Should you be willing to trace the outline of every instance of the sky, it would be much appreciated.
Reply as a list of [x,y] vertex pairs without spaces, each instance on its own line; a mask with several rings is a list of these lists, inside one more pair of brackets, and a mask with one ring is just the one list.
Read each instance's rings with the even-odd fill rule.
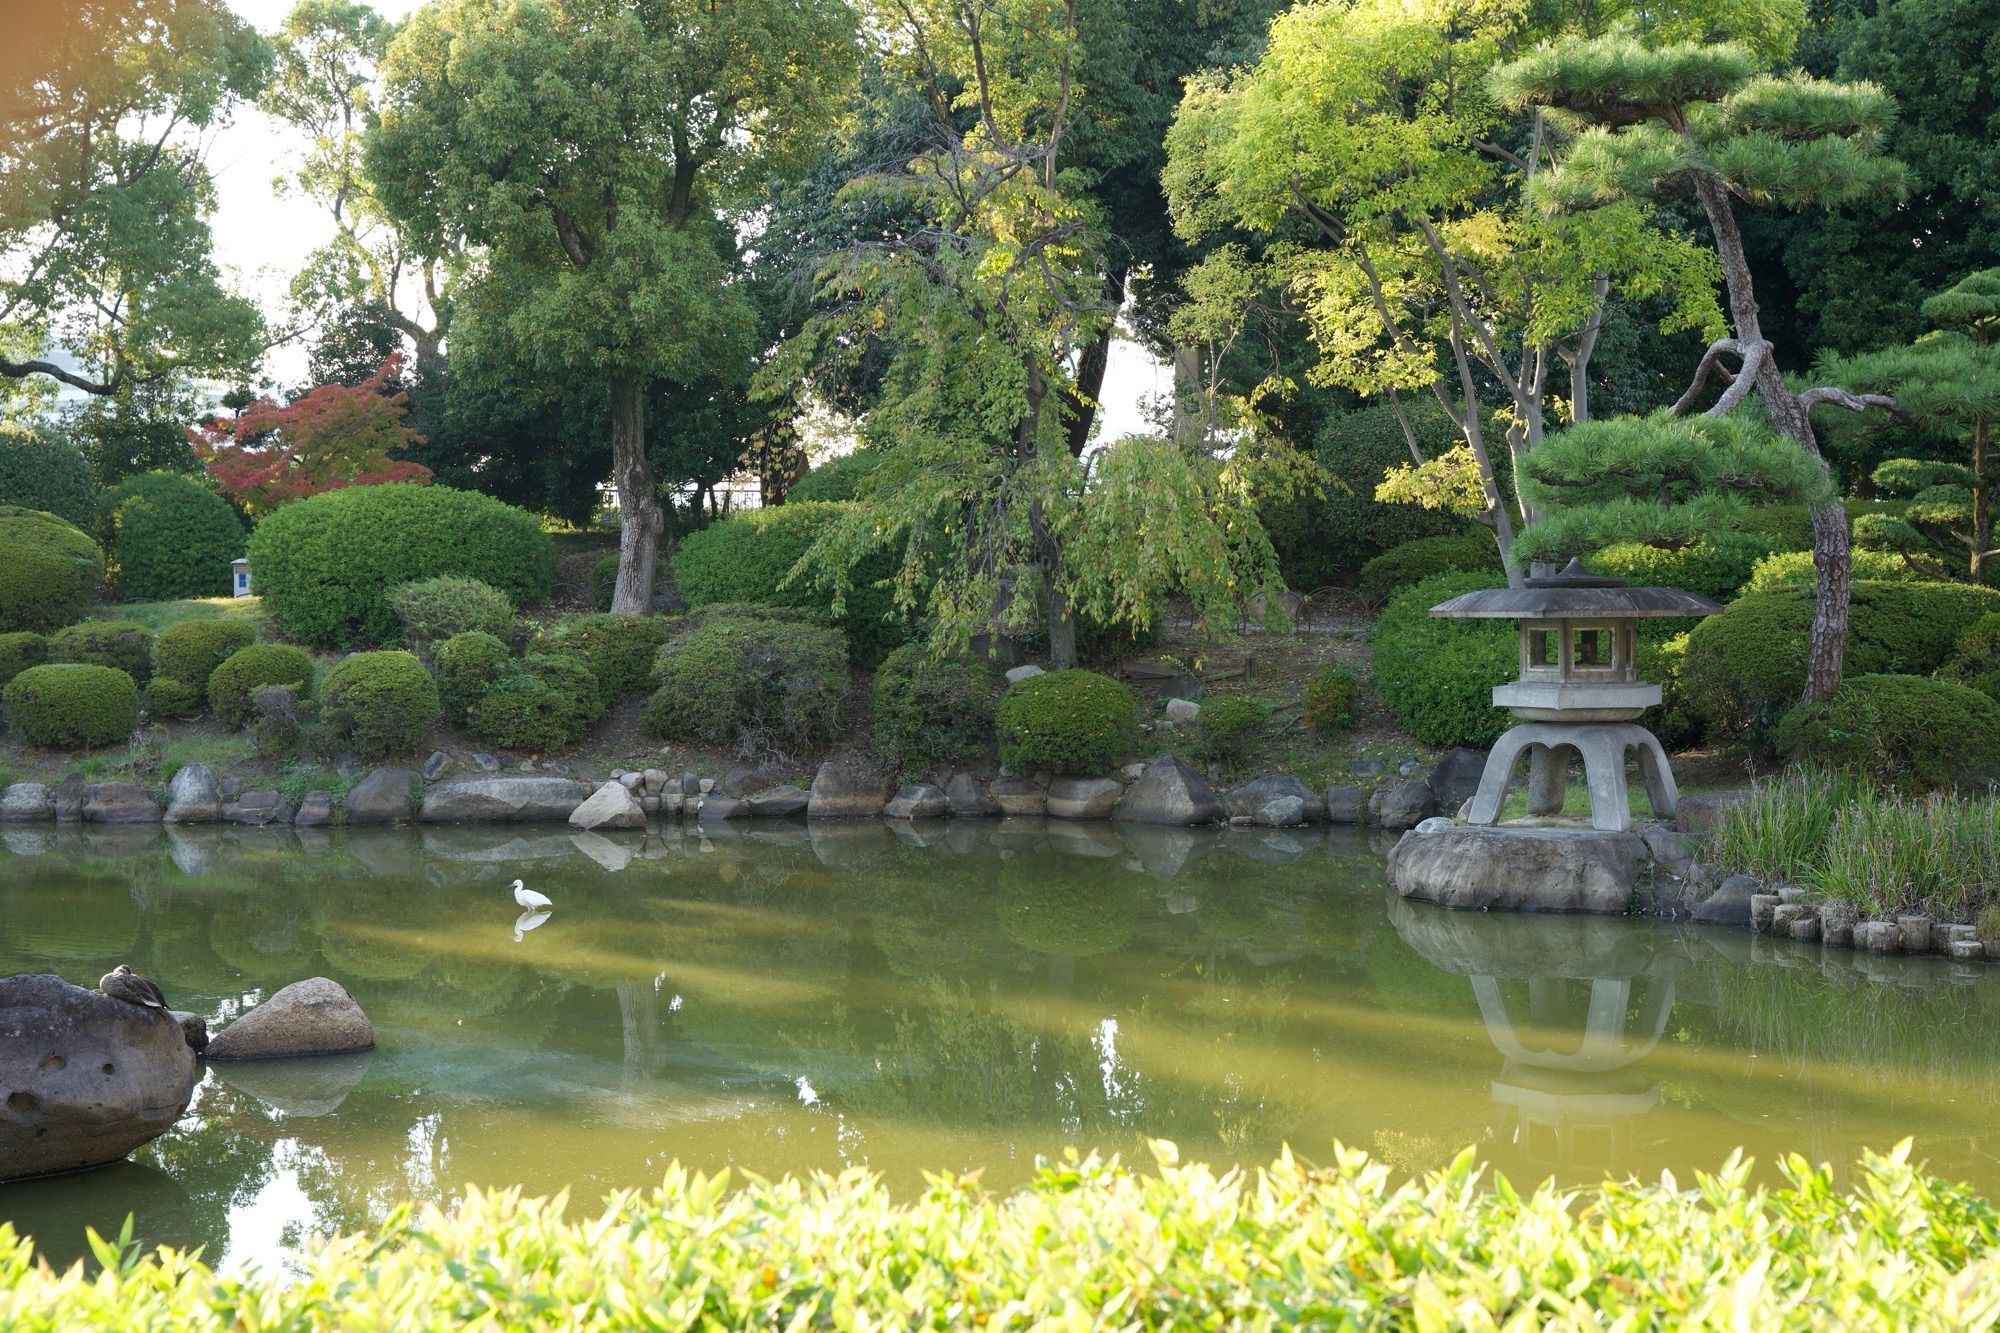
[[[212,225],[217,259],[273,318],[280,316],[289,280],[308,252],[332,236],[332,223],[314,204],[299,196],[283,196],[273,188],[304,141],[294,130],[253,107],[239,108],[231,124],[213,135],[207,158],[219,201]],[[1165,395],[1171,391],[1171,373],[1138,345],[1121,339],[1113,345],[1102,396],[1104,411],[1100,438],[1113,439],[1148,429],[1139,407],[1143,399]],[[228,0],[232,10],[261,30],[269,33],[281,22],[295,0]],[[274,350],[267,359],[266,374],[281,385],[297,384],[304,376],[306,357],[301,346],[291,345]],[[418,0],[372,0],[376,11],[399,20],[418,7]]]

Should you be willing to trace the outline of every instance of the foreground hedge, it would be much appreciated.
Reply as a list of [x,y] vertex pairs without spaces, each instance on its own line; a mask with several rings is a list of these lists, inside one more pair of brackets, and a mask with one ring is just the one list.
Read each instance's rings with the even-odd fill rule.
[[101,1278],[35,1268],[28,1246],[0,1224],[0,1326],[35,1331],[90,1326],[185,1328],[879,1328],[1700,1327],[1980,1327],[2000,1317],[2000,1218],[1981,1197],[1913,1170],[1903,1148],[1864,1159],[1847,1190],[1796,1156],[1781,1164],[1786,1186],[1753,1189],[1739,1159],[1691,1183],[1609,1184],[1578,1194],[1546,1186],[1526,1195],[1482,1175],[1469,1150],[1444,1170],[1398,1186],[1386,1166],[1341,1149],[1332,1168],[1312,1171],[1288,1157],[1252,1174],[1175,1165],[1165,1144],[1158,1173],[1137,1174],[1093,1159],[1047,1165],[1027,1188],[1002,1198],[941,1175],[919,1200],[898,1204],[868,1172],[745,1184],[670,1169],[660,1190],[615,1194],[598,1217],[510,1193],[473,1193],[451,1217],[434,1207],[394,1212],[377,1232],[335,1240],[303,1261],[298,1275],[216,1273],[185,1254],[126,1252],[100,1242]]

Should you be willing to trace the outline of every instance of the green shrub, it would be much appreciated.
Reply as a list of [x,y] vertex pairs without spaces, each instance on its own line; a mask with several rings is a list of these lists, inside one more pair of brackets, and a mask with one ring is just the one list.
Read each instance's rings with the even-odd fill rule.
[[229,616],[177,622],[160,631],[154,645],[154,664],[157,674],[185,681],[204,693],[215,668],[237,651],[255,642],[257,633],[253,625]]
[[1629,585],[1677,588],[1724,603],[1735,597],[1751,579],[1760,561],[1775,549],[1767,537],[1724,530],[1686,547],[1667,549],[1639,543],[1626,543],[1604,548],[1587,557],[1583,563],[1595,574],[1620,577]]
[[58,631],[48,638],[49,660],[56,663],[78,663],[111,667],[124,671],[142,688],[153,673],[153,633],[145,627],[134,623],[114,621],[87,621]]
[[1302,692],[1302,720],[1311,731],[1323,738],[1331,738],[1347,731],[1354,725],[1361,695],[1361,684],[1351,673],[1336,665],[1319,668],[1307,681]]
[[74,622],[86,611],[104,577],[103,552],[82,530],[48,513],[0,505],[0,632],[23,631],[47,632]]
[[29,744],[46,748],[89,748],[125,741],[138,723],[138,690],[131,676],[117,668],[91,664],[67,663],[29,667],[18,674],[1,693],[12,728]]
[[938,657],[922,644],[908,644],[890,653],[876,672],[871,693],[871,727],[874,752],[885,761],[911,771],[927,769],[946,760],[984,752],[993,735],[993,670],[984,660]]
[[1670,751],[1688,748],[1700,742],[1703,728],[1700,720],[1689,708],[1682,679],[1689,637],[1686,630],[1663,640],[1654,638],[1645,631],[1651,625],[1675,625],[1687,623],[1676,618],[1663,618],[1652,622],[1644,622],[1636,644],[1636,669],[1640,680],[1660,685],[1663,702],[1645,716],[1644,723]]
[[1137,725],[1133,695],[1121,682],[1083,669],[1048,672],[1008,686],[995,710],[1000,762],[1014,772],[1048,769],[1059,774],[1096,775],[1111,768],[1137,745]]
[[388,601],[399,626],[405,646],[427,660],[435,645],[458,634],[479,631],[505,639],[511,632],[516,609],[503,592],[479,580],[452,575],[445,575],[401,584],[389,590]]
[[1260,701],[1240,696],[1220,696],[1203,702],[1195,727],[1198,752],[1205,758],[1225,762],[1233,762],[1243,757],[1271,712],[1269,707]]
[[250,716],[250,695],[263,685],[290,685],[296,687],[301,697],[308,696],[313,673],[312,658],[301,648],[284,644],[251,644],[233,653],[214,669],[208,681],[208,695],[211,709],[217,721],[229,727],[238,727]]
[[153,717],[183,720],[196,716],[204,703],[204,694],[200,687],[183,679],[162,675],[154,678],[146,689],[148,710]]
[[790,752],[811,750],[834,740],[844,725],[844,700],[849,685],[846,644],[837,630],[765,618],[719,618],[681,632],[660,649],[653,676],[657,688],[644,709],[643,722],[650,734],[664,738],[736,745],[747,751],[775,748]]
[[[830,525],[845,516],[851,506],[829,503],[791,503],[739,513],[686,536],[673,559],[677,589],[692,608],[717,603],[753,603],[827,610],[831,607],[832,593],[816,588],[808,575],[781,587],[806,551]],[[893,615],[890,590],[876,585],[891,576],[894,566],[888,553],[876,553],[862,560],[853,570],[843,613],[836,621],[846,636],[854,663],[873,666],[908,637],[906,624]]]
[[1863,771],[1880,782],[1907,788],[1932,789],[1992,774],[2000,760],[2000,705],[1980,692],[1952,682],[1917,676],[1876,674],[1848,677],[1825,704],[1793,706],[1779,721],[1772,736],[1778,755],[1796,762],[1816,762]]
[[1515,678],[1518,672],[1518,635],[1513,622],[1493,620],[1440,620],[1429,617],[1429,607],[1465,592],[1503,585],[1499,574],[1447,573],[1430,576],[1393,596],[1378,618],[1373,641],[1373,691],[1411,735],[1428,744],[1488,747],[1509,726],[1509,718],[1490,701],[1492,688]]
[[569,656],[532,654],[507,665],[471,713],[475,733],[497,746],[540,754],[574,745],[603,714],[597,682],[582,661]]
[[24,669],[47,662],[49,648],[47,639],[43,635],[22,631],[0,634],[0,687],[3,687]]
[[319,684],[320,716],[332,745],[352,749],[358,756],[370,758],[407,754],[428,739],[440,713],[440,699],[437,685],[415,656],[402,649],[355,653],[332,666]]
[[[2000,702],[2000,613],[1984,614],[1962,633],[1954,645],[1951,657],[1936,671],[1939,677],[1977,690]],[[0,665],[0,681],[5,681],[4,665]]]
[[793,484],[786,495],[786,504],[815,502],[843,502],[857,499],[863,483],[881,464],[883,456],[878,449],[862,448],[845,455],[829,459],[810,470]]
[[[588,574],[592,608],[601,613],[609,612],[613,600],[619,564],[619,555],[615,551],[594,561]],[[655,570],[655,591],[669,584],[672,571],[665,563],[656,561]]]
[[80,529],[89,530],[96,520],[96,487],[87,461],[79,449],[64,439],[50,437],[22,423],[0,419],[0,504],[51,513]]
[[2000,1211],[1976,1192],[1913,1166],[1908,1145],[1837,1167],[1790,1154],[1765,1167],[1739,1155],[1695,1179],[1505,1182],[1467,1150],[1433,1171],[1412,1172],[1342,1146],[1318,1163],[1290,1154],[1247,1174],[1184,1161],[1163,1142],[1146,1166],[1069,1155],[1042,1160],[1022,1188],[1002,1195],[942,1171],[931,1188],[899,1191],[865,1169],[781,1179],[706,1176],[674,1164],[654,1189],[615,1192],[600,1210],[505,1190],[470,1191],[460,1203],[393,1208],[381,1224],[307,1251],[285,1265],[217,1274],[194,1253],[98,1239],[101,1274],[37,1263],[33,1241],[0,1226],[0,1309],[22,1333],[78,1328],[516,1329],[557,1325],[582,1333],[625,1328],[1060,1328],[1090,1323],[1093,1309],[1132,1329],[1339,1327],[1424,1328],[1984,1328],[2000,1314],[1990,1257],[2000,1245]]
[[565,617],[538,638],[536,651],[573,657],[581,661],[595,677],[601,702],[607,709],[627,696],[647,689],[655,658],[668,637],[671,622],[660,616],[601,613]]
[[172,473],[151,472],[129,477],[108,491],[101,502],[100,531],[120,596],[132,601],[219,597],[231,592],[231,562],[244,553],[246,537],[243,523],[227,501],[190,477]]
[[[1815,590],[1817,573],[1812,551],[1777,552],[1758,560],[1744,592],[1796,591],[1811,594]],[[1903,557],[1889,553],[1856,548],[1851,553],[1850,579],[1854,581],[1897,582],[1924,581],[1926,576],[1912,567]]]
[[[1796,702],[1803,689],[1814,603],[1808,591],[1748,593],[1691,630],[1681,679],[1687,707],[1711,735],[1726,738],[1742,736],[1762,747],[1779,714]],[[1958,584],[1863,581],[1852,584],[1845,669],[1848,674],[1928,674],[1944,664],[1960,636],[1985,613],[2000,610],[2000,591]]]
[[1503,571],[1496,543],[1490,534],[1480,531],[1423,538],[1397,546],[1363,565],[1355,585],[1356,594],[1370,606],[1382,606],[1397,592],[1430,577],[1447,572]]
[[[1281,576],[1289,587],[1305,590],[1352,583],[1366,561],[1406,542],[1462,531],[1466,520],[1447,513],[1374,500],[1375,491],[1389,467],[1411,462],[1409,447],[1393,409],[1385,404],[1329,413],[1314,440],[1313,453],[1326,478],[1320,494],[1268,500],[1259,505],[1258,514],[1277,554]],[[1427,454],[1440,453],[1463,441],[1456,427],[1436,402],[1412,399],[1404,411]]]
[[396,483],[343,488],[283,506],[261,521],[250,536],[249,552],[257,588],[274,619],[296,640],[322,645],[391,640],[398,630],[387,594],[398,585],[439,575],[455,575],[487,582],[520,606],[540,601],[550,593],[553,568],[553,544],[536,517],[485,495],[443,487]]
[[450,725],[464,725],[470,718],[473,710],[510,663],[511,655],[506,644],[492,634],[475,631],[452,636],[437,647],[434,664],[442,711]]

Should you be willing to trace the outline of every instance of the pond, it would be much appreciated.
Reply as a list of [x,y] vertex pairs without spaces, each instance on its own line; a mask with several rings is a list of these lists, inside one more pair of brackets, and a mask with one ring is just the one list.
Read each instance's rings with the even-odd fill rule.
[[[1412,1170],[1440,1165],[1469,1143],[1519,1182],[1712,1168],[1740,1144],[1767,1165],[1790,1149],[1840,1164],[1910,1134],[1939,1172],[2000,1190],[2000,976],[1929,959],[1874,959],[1674,923],[1456,913],[1397,901],[1383,883],[1384,844],[1357,833],[1148,830],[1011,820],[915,827],[860,823],[606,837],[547,829],[137,831],[7,827],[0,836],[0,972],[53,971],[85,985],[125,960],[216,1026],[285,983],[320,974],[345,984],[375,1021],[379,1049],[354,1058],[209,1067],[181,1127],[115,1169],[0,1187],[0,1209],[59,1263],[82,1254],[85,1225],[112,1232],[128,1210],[146,1243],[204,1244],[211,1262],[274,1261],[309,1234],[367,1224],[404,1199],[450,1201],[467,1183],[561,1190],[590,1209],[607,1190],[655,1184],[670,1161],[771,1174],[868,1166],[913,1193],[926,1172],[983,1168],[986,1185],[1006,1187],[1069,1145],[1145,1160],[1150,1137],[1217,1164],[1267,1162],[1284,1144],[1323,1160],[1337,1138]],[[518,875],[557,902],[545,924],[521,931],[507,885]]]

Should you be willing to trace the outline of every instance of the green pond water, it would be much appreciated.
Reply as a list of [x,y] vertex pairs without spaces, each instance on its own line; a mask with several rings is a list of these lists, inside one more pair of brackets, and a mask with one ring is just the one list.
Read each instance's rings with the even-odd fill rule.
[[[1145,1160],[1150,1137],[1216,1163],[1264,1163],[1283,1145],[1324,1160],[1339,1139],[1412,1169],[1439,1165],[1469,1143],[1518,1181],[1710,1169],[1740,1144],[1767,1165],[1790,1149],[1840,1164],[1911,1134],[1937,1171],[2000,1191],[2000,974],[1927,959],[1879,960],[1662,922],[1452,913],[1398,902],[1383,883],[1383,845],[1351,832],[1160,831],[1008,821],[893,829],[871,823],[609,838],[552,830],[234,831],[0,829],[0,972],[53,971],[85,985],[125,960],[216,1026],[285,983],[320,974],[345,984],[374,1020],[379,1048],[363,1057],[209,1067],[180,1128],[116,1168],[0,1187],[0,1210],[58,1262],[81,1255],[86,1224],[110,1232],[131,1211],[144,1241],[205,1245],[211,1262],[276,1261],[309,1234],[367,1224],[404,1199],[450,1201],[469,1183],[559,1191],[590,1209],[607,1190],[656,1183],[669,1161],[778,1174],[866,1165],[913,1193],[927,1170],[983,1169],[986,1184],[1008,1186],[1069,1145]],[[550,920],[520,933],[507,884],[518,875],[557,902]]]

